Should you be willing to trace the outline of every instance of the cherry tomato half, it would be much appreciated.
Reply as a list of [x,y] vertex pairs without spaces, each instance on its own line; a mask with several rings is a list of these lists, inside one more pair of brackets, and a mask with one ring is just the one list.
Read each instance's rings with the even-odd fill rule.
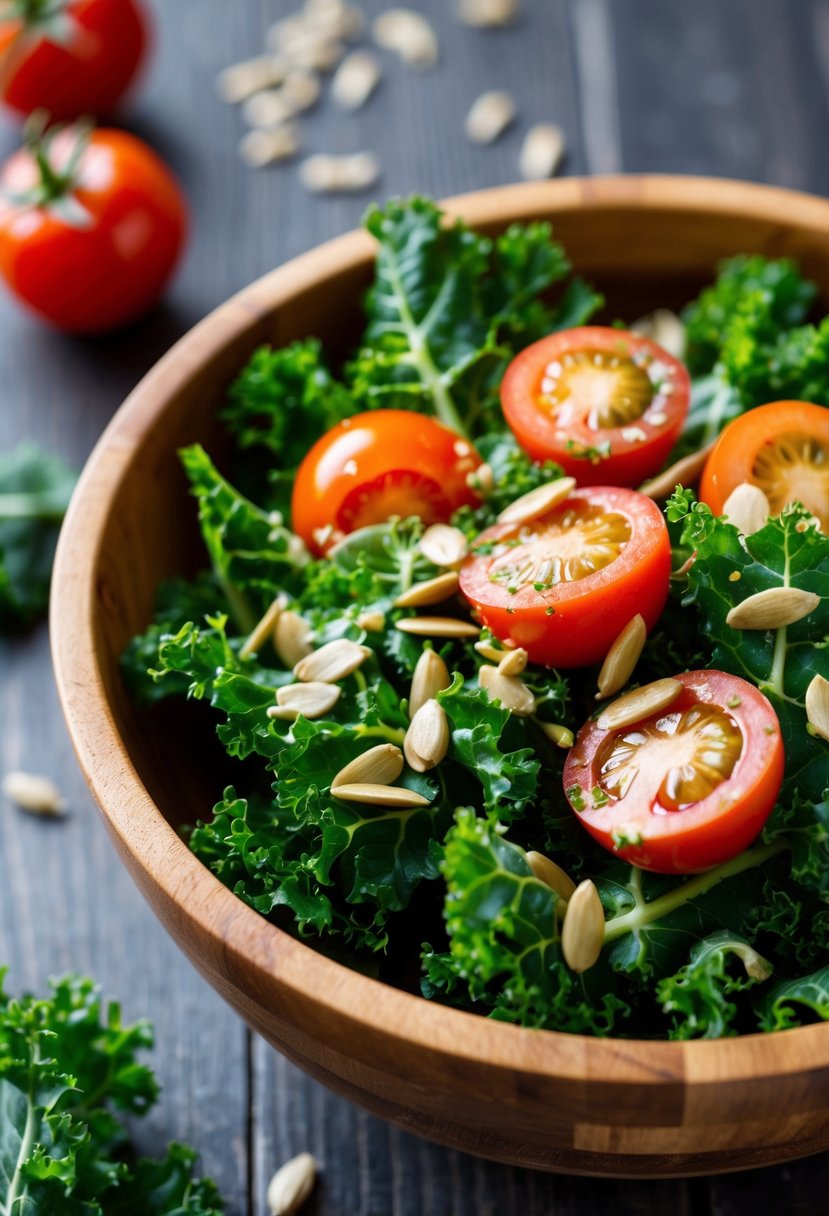
[[493,525],[478,537],[460,572],[460,589],[477,610],[481,620],[500,640],[525,648],[533,662],[567,669],[601,661],[620,632],[636,613],[641,613],[650,631],[663,609],[668,593],[671,557],[669,539],[662,513],[651,500],[633,490],[619,487],[578,488],[558,507],[529,523]]
[[626,331],[594,326],[557,332],[524,349],[510,364],[501,383],[501,401],[505,419],[523,448],[535,460],[553,459],[581,484],[637,486],[663,466],[676,440],[689,406],[690,378],[683,364],[651,340]]
[[447,521],[460,506],[476,504],[481,500],[466,482],[482,461],[469,442],[429,417],[407,410],[374,410],[344,420],[315,443],[302,462],[295,479],[292,501],[292,525],[312,552],[321,553],[349,533],[370,524],[380,523],[392,516],[419,516],[427,525]]
[[28,0],[15,15],[0,19],[0,93],[5,104],[27,115],[40,108],[47,110],[53,121],[66,121],[85,115],[104,116],[110,113],[136,75],[149,41],[148,15],[141,0],[37,0]]
[[722,432],[708,458],[700,481],[700,497],[717,515],[722,514],[726,500],[734,489],[743,482],[753,482],[767,494],[773,516],[778,515],[787,503],[798,500],[820,520],[822,530],[829,534],[829,408],[800,401],[782,401],[759,406],[734,419]]
[[755,686],[738,677],[715,670],[687,672],[676,677],[683,687],[674,702],[661,712],[621,728],[603,729],[601,716],[584,724],[565,762],[563,778],[566,796],[583,825],[604,847],[640,868],[670,875],[706,870],[737,855],[756,838],[773,807],[783,778],[784,754],[778,719],[769,701]]
[[182,251],[187,229],[186,203],[172,174],[156,154],[137,137],[111,129],[97,129],[87,136],[67,127],[15,153],[0,170],[0,272],[18,298],[51,323],[69,332],[92,333],[114,329],[139,317],[157,301]]

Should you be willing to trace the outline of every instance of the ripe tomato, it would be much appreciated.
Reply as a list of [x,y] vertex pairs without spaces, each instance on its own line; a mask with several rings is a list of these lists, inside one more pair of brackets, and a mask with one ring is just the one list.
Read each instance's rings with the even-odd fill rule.
[[649,339],[618,329],[590,326],[555,333],[526,348],[509,364],[501,385],[501,401],[505,419],[526,452],[536,460],[553,459],[582,485],[606,484],[637,486],[661,468],[675,443],[688,410],[691,380],[683,364]]
[[602,659],[619,633],[638,611],[650,631],[660,614],[668,594],[671,558],[669,538],[662,514],[654,502],[635,491],[619,487],[578,488],[561,504],[543,516],[524,524],[498,524],[480,534],[460,571],[460,587],[486,626],[501,640],[526,649],[532,662],[564,668],[583,666]]
[[42,317],[69,332],[92,333],[117,328],[145,313],[158,299],[181,253],[187,229],[186,203],[174,177],[157,155],[136,137],[111,129],[94,130],[88,137],[66,127],[15,153],[0,171],[0,271],[15,294]]
[[584,724],[565,762],[563,778],[566,796],[583,825],[604,847],[640,868],[670,875],[702,871],[736,856],[756,838],[773,807],[783,778],[784,754],[778,719],[769,701],[755,686],[738,677],[715,670],[701,670],[675,676],[683,686],[673,704],[624,728],[603,729],[601,716]]
[[800,401],[782,401],[759,406],[734,419],[722,432],[708,458],[700,481],[700,499],[720,515],[731,492],[742,482],[751,482],[760,487],[768,496],[772,515],[778,515],[786,504],[798,500],[820,520],[822,530],[829,534],[829,408]]
[[292,499],[293,527],[313,553],[321,553],[353,530],[387,520],[391,516],[418,516],[427,524],[445,522],[460,506],[481,501],[466,481],[482,460],[467,441],[426,415],[393,409],[371,411],[344,420],[322,437],[306,455],[296,475]]
[[47,110],[53,121],[66,121],[85,115],[103,116],[110,112],[130,85],[144,56],[149,39],[148,18],[142,0],[25,0],[15,7],[15,14],[0,18],[0,88],[5,104],[27,115],[40,108]]

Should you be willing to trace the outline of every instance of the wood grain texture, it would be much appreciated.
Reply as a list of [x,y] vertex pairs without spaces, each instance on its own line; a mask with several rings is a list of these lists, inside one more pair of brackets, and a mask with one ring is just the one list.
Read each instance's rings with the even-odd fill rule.
[[[128,882],[98,822],[71,753],[53,694],[45,629],[23,643],[0,647],[0,769],[24,764],[55,775],[71,800],[74,815],[65,825],[40,824],[1,808],[0,851],[10,880],[0,885],[0,958],[13,961],[12,985],[40,986],[48,973],[72,967],[93,969],[133,1016],[150,1013],[161,1025],[155,1058],[167,1094],[143,1143],[147,1149],[173,1136],[193,1139],[226,1189],[230,1216],[265,1216],[266,1173],[289,1153],[312,1145],[325,1163],[323,1185],[314,1211],[332,1216],[451,1213],[661,1213],[822,1212],[829,1172],[828,1157],[713,1181],[612,1184],[493,1166],[398,1132],[332,1095],[256,1040],[252,1058],[252,1106],[248,1112],[244,1028],[187,965]],[[451,19],[451,0],[418,0],[439,27],[444,55],[439,71],[426,79],[389,66],[384,84],[363,116],[340,119],[325,102],[306,123],[309,151],[371,147],[382,154],[385,172],[377,194],[418,189],[441,195],[513,180],[522,131],[534,120],[550,118],[563,126],[569,143],[565,172],[688,171],[745,177],[829,192],[825,136],[829,114],[829,14],[824,0],[705,0],[683,5],[654,0],[525,0],[523,22],[505,34],[462,33]],[[259,50],[265,25],[295,7],[289,0],[154,0],[160,39],[155,64],[127,121],[169,157],[192,198],[196,227],[185,267],[164,308],[126,335],[91,343],[72,342],[43,330],[0,299],[0,372],[4,388],[0,447],[33,437],[81,462],[113,410],[160,353],[206,311],[268,268],[358,223],[366,198],[306,199],[290,166],[258,174],[241,170],[234,152],[242,124],[213,95],[213,74],[228,62]],[[484,87],[510,87],[521,105],[521,124],[490,149],[472,148],[459,131],[465,108]],[[256,1168],[249,1188],[247,1166],[248,1113],[255,1133]],[[10,122],[0,134],[5,151],[16,145],[16,131]],[[591,31],[598,27],[611,56],[596,54]]]

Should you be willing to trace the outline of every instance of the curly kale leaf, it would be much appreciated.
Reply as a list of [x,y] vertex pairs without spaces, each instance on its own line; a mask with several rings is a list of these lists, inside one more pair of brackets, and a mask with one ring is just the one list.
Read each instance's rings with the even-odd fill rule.
[[765,1031],[773,1031],[790,1028],[816,1019],[829,1020],[829,967],[825,967],[812,974],[783,982],[770,991],[758,1005],[760,1028]]
[[24,446],[0,458],[0,632],[7,632],[30,626],[47,608],[52,565],[59,528],[76,481],[76,474],[55,457],[49,456],[32,446]]
[[[724,930],[703,939],[692,949],[689,963],[681,968],[677,974],[661,979],[657,986],[657,998],[665,1014],[672,1015],[673,1023],[668,1038],[683,1040],[694,1038],[719,1038],[736,1032],[738,1005],[730,998],[769,978],[772,968],[747,941]],[[728,966],[732,959],[737,959],[737,968]]]
[[189,682],[183,677],[178,678],[171,671],[163,682],[154,678],[149,672],[158,665],[159,646],[166,636],[176,634],[188,622],[202,622],[208,615],[215,614],[222,599],[221,591],[212,572],[201,572],[193,581],[180,578],[166,580],[158,586],[154,618],[145,632],[132,638],[121,658],[121,669],[126,683],[133,695],[144,704],[154,703],[172,694],[186,695]]

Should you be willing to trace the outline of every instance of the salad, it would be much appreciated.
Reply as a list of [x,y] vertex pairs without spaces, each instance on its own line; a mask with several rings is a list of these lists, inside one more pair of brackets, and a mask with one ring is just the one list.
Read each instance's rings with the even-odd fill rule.
[[829,1015],[829,319],[811,323],[818,292],[792,261],[734,256],[678,320],[658,316],[630,329],[593,323],[603,298],[575,275],[547,224],[515,225],[493,241],[444,218],[432,202],[417,197],[372,210],[365,224],[378,243],[374,282],[365,299],[365,333],[348,363],[333,369],[316,338],[258,350],[230,389],[222,417],[235,449],[220,469],[198,444],[181,451],[210,563],[198,577],[160,586],[155,620],[126,650],[122,668],[135,696],[150,706],[169,696],[208,701],[230,775],[214,811],[187,834],[192,850],[240,899],[333,957],[428,998],[526,1026],[597,1035],[684,1039],[778,1030]]

